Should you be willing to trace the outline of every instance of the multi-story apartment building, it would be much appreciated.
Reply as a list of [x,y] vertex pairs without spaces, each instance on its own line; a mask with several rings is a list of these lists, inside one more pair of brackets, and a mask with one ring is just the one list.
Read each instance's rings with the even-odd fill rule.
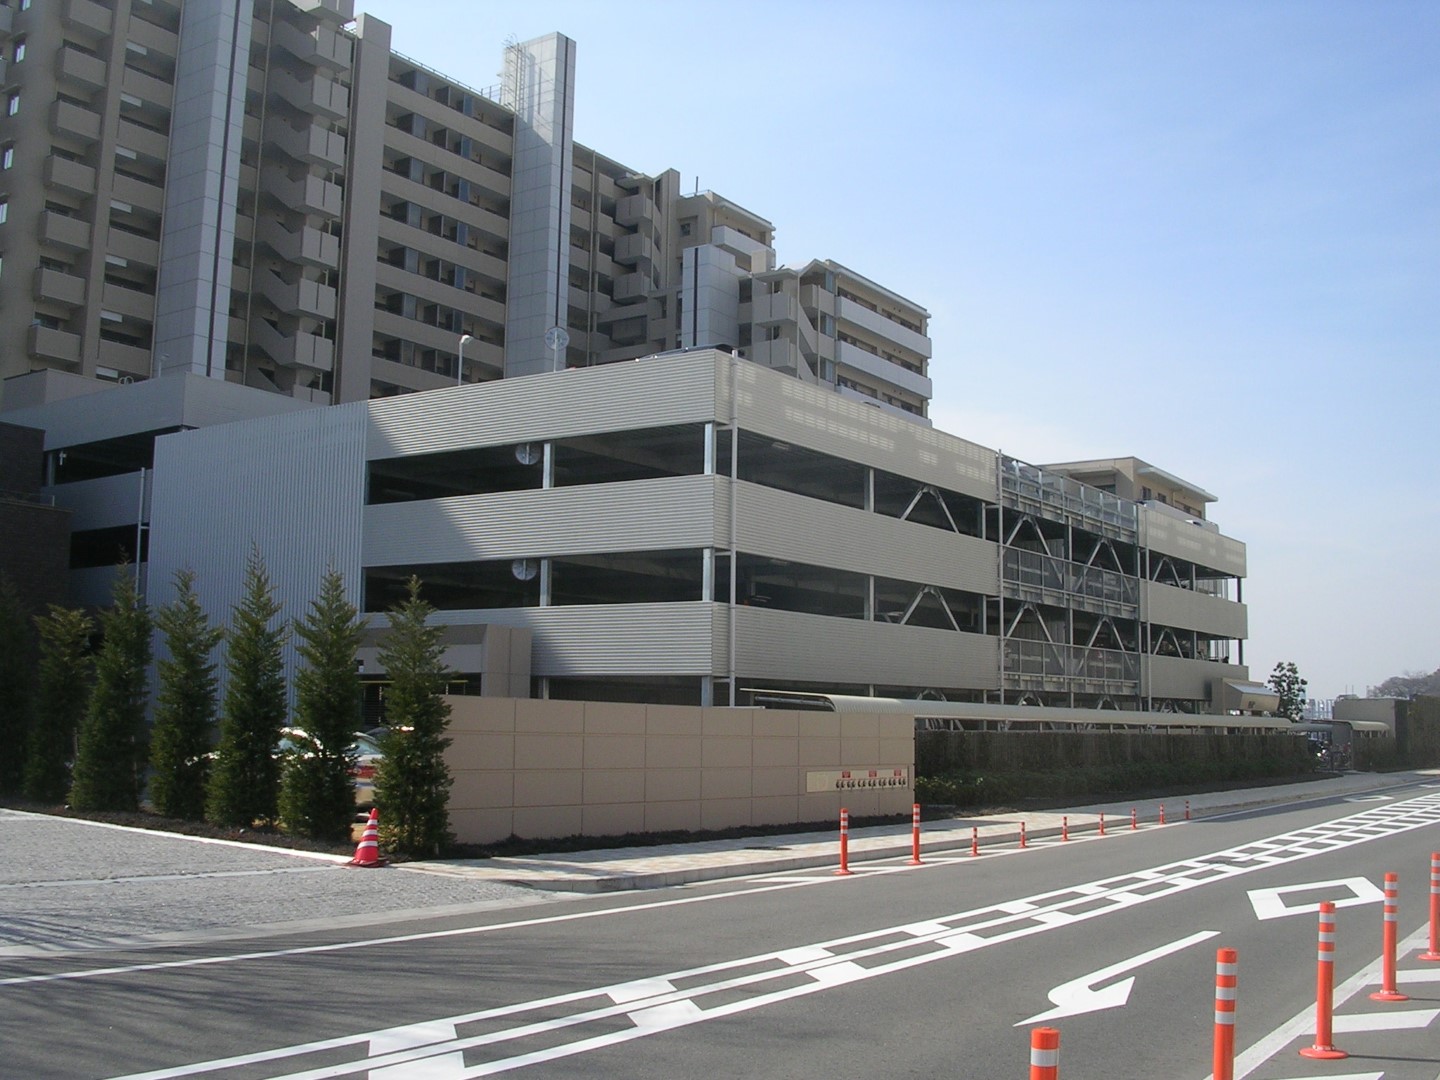
[[567,367],[591,366],[677,348],[725,344],[757,362],[923,421],[929,400],[927,314],[921,307],[838,265],[817,261],[800,270],[777,269],[772,224],[712,192],[681,193],[678,172],[648,176],[573,141],[575,43],[558,34],[505,48],[502,84],[478,91],[392,51],[388,24],[353,12],[353,0],[3,0],[0,4],[0,82],[7,105],[0,121],[0,363],[6,377],[45,367],[110,382],[189,372],[324,405]]

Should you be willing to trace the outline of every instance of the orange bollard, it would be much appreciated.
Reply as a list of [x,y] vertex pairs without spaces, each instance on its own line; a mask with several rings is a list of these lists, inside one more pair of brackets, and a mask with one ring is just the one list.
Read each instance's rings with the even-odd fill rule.
[[922,865],[920,854],[920,829],[921,805],[916,803],[912,805],[912,855],[908,865]]
[[1138,829],[1137,817],[1137,813],[1136,809],[1132,807],[1131,814],[1131,819],[1130,826],[1132,830]]
[[1069,837],[1068,834],[1068,815],[1062,817],[1062,842],[1068,842]]
[[1417,959],[1425,961],[1440,961],[1440,853],[1432,853],[1430,864],[1430,893],[1428,950],[1418,955]]
[[974,857],[978,855],[978,827],[972,827],[972,833],[971,856]]
[[1335,930],[1335,905],[1331,902],[1322,902],[1319,907],[1317,981],[1316,1026],[1315,1042],[1311,1047],[1299,1050],[1299,1055],[1309,1058],[1329,1060],[1347,1058],[1348,1053],[1335,1047],[1332,1041],[1333,977]]
[[1188,798],[1185,802],[1185,820],[1191,820],[1190,800],[1189,802]]
[[1026,825],[1023,819],[1020,823],[1020,832],[1019,845],[1022,849],[1027,847],[1027,842]]
[[1217,949],[1215,987],[1215,1019],[1213,1043],[1212,1068],[1213,1080],[1234,1080],[1235,1034],[1234,1029],[1238,967],[1236,950],[1231,948]]
[[1060,1033],[1056,1028],[1040,1027],[1031,1031],[1030,1071],[1029,1076],[1030,1080],[1058,1080],[1058,1068]]
[[1159,806],[1158,824],[1165,825],[1166,823],[1165,808],[1163,802]]
[[839,869],[833,872],[835,876],[848,876],[852,874],[848,867],[848,843],[849,821],[848,809],[842,808],[840,812],[840,845],[839,849],[840,863]]
[[1398,874],[1386,873],[1384,877],[1382,986],[1380,990],[1369,995],[1372,1000],[1387,1002],[1409,1001],[1409,996],[1398,991],[1396,969],[1398,918]]
[[1099,815],[1098,835],[1102,837],[1106,835],[1104,813],[1102,810]]

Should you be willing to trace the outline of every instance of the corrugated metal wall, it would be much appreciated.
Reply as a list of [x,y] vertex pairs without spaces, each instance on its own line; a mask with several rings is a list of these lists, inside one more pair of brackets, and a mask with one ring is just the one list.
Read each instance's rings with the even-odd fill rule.
[[736,608],[738,673],[743,687],[746,678],[795,679],[842,684],[871,683],[946,687],[999,688],[998,643],[995,637],[919,627],[843,619],[749,607]]
[[1239,577],[1244,577],[1246,572],[1245,545],[1240,541],[1161,513],[1151,512],[1142,505],[1139,512],[1141,542],[1156,552],[1180,558]]
[[738,545],[741,551],[803,563],[994,595],[998,594],[999,586],[996,545],[987,541],[744,482],[737,489]]
[[832,394],[822,393],[798,380],[781,376],[753,364],[738,362],[735,373],[740,428],[883,469],[969,495],[994,500],[996,489],[996,454],[991,449]]
[[[360,600],[360,543],[365,477],[363,453],[366,406],[362,404],[314,410],[302,418],[273,417],[172,435],[156,440],[156,468],[152,502],[148,600],[152,605],[172,600],[174,572],[187,566],[196,570],[198,595],[214,623],[226,623],[242,592],[245,562],[253,545],[259,547],[287,618],[300,617],[318,590],[323,573],[332,566],[342,573],[352,603]],[[294,676],[294,647],[287,651],[287,675]]]
[[1145,591],[1148,617],[1151,622],[1172,627],[1195,630],[1218,637],[1242,639],[1247,636],[1247,610],[1245,605],[1215,596],[1154,582],[1142,582],[1141,586]]
[[714,512],[723,480],[698,475],[578,487],[491,494],[366,507],[364,518],[363,562],[375,566],[668,549],[700,549],[718,543]]
[[372,402],[366,454],[369,460],[454,449],[557,439],[580,435],[716,420],[716,364],[710,351],[518,378]]

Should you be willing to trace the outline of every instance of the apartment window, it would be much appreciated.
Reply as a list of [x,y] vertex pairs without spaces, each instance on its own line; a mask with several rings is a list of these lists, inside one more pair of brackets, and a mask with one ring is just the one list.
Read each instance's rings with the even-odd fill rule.
[[12,168],[14,163],[14,143],[8,143],[0,147],[0,170],[8,170]]
[[10,116],[16,115],[19,111],[20,93],[16,90],[9,93],[6,100],[6,114]]
[[20,0],[19,9],[22,11],[29,10],[31,6],[31,0]]
[[822,335],[834,337],[835,329],[834,319],[831,315],[822,313],[820,316],[820,325],[819,330]]
[[26,44],[26,40],[24,36],[15,38],[13,50],[13,62],[18,64],[24,60],[27,51]]
[[689,237],[692,233],[692,223],[687,221],[680,224],[680,235],[683,237]]
[[0,224],[2,224],[8,219],[8,198],[0,198]]

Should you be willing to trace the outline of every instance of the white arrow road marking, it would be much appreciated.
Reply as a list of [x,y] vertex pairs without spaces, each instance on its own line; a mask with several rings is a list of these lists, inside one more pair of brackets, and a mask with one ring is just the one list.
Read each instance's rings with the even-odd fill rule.
[[[1286,894],[1326,890],[1326,899],[1333,901],[1337,909],[1369,903],[1383,903],[1384,893],[1366,878],[1357,877],[1253,890],[1249,891],[1248,896],[1258,920],[1269,920],[1297,914],[1318,912],[1320,902],[1287,907],[1283,898]],[[1331,893],[1338,890],[1347,890],[1353,895],[1349,898],[1337,899]]]
[[1440,1009],[1404,1010],[1337,1016],[1332,1017],[1332,1032],[1342,1033],[1418,1029],[1427,1027],[1440,1013]]
[[1095,989],[1093,985],[1219,935],[1219,931],[1206,930],[1159,947],[1057,986],[1048,993],[1049,1000],[1057,1007],[1021,1021],[1013,1026],[1019,1027],[1053,1019],[1122,1006],[1126,1004],[1135,980],[1131,977],[1106,987]]

